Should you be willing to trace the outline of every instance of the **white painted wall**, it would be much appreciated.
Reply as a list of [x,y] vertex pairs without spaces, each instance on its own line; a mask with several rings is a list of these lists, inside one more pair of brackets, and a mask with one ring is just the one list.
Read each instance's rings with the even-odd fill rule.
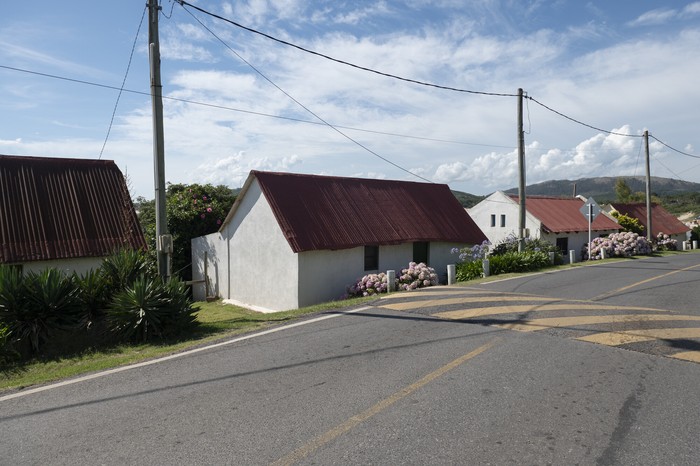
[[105,257],[84,257],[82,258],[75,258],[58,260],[42,261],[35,261],[23,263],[22,266],[23,273],[27,273],[31,271],[38,273],[48,268],[54,268],[62,271],[67,275],[71,275],[74,271],[81,275],[92,269],[96,269],[100,268]]
[[[348,249],[331,251],[327,250],[302,252],[298,254],[299,274],[298,297],[299,295],[298,308],[338,299],[346,292],[346,287],[352,284],[359,278],[370,272],[364,272],[364,247],[359,247]],[[380,261],[382,256],[382,252],[380,247]]]
[[[501,242],[510,235],[518,236],[519,218],[519,204],[501,191],[497,191],[473,207],[468,209],[468,213],[487,237],[491,244],[495,245]],[[541,222],[527,212],[526,217],[525,227],[530,230],[530,237],[535,238],[539,238],[539,234],[541,227]],[[491,216],[496,215],[496,223],[494,227],[491,226]],[[505,215],[505,227],[501,226],[501,215]]]
[[[227,243],[219,232],[216,232],[208,235],[192,239],[191,243],[192,251],[192,279],[197,280],[204,279],[204,253],[207,252],[207,271],[209,279],[209,287],[208,294],[211,296],[224,297],[229,295],[228,284],[227,278],[229,274]],[[192,285],[193,300],[198,301],[202,301],[208,296],[205,292],[205,283]]]

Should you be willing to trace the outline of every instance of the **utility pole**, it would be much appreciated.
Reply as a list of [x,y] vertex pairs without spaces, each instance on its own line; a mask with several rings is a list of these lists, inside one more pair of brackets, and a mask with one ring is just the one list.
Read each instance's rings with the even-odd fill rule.
[[160,59],[158,22],[160,7],[157,0],[148,0],[149,12],[149,54],[153,125],[153,144],[155,191],[156,235],[156,246],[159,275],[165,280],[170,276],[170,269],[169,258],[172,251],[172,242],[167,230],[166,209],[165,184],[164,153],[162,89],[160,71]]
[[518,248],[519,252],[523,252],[525,248],[526,203],[525,198],[525,161],[524,142],[523,119],[523,88],[518,88],[518,102],[517,107],[518,115],[517,119],[518,123],[517,133],[518,141],[518,155],[519,177],[519,221]]
[[647,239],[650,243],[653,237],[652,228],[652,216],[651,193],[651,185],[650,164],[649,141],[648,139],[649,135],[648,130],[644,130],[644,140],[646,160],[646,204],[647,226]]

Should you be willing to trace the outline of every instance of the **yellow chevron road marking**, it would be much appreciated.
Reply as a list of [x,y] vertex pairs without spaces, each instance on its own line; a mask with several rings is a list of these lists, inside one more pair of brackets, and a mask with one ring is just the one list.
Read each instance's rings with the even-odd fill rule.
[[670,357],[683,360],[700,363],[700,351],[689,351],[685,352],[682,352],[671,355],[669,355]]
[[527,320],[524,322],[500,324],[496,326],[508,329],[526,332],[536,331],[555,328],[608,323],[620,323],[654,321],[700,321],[700,316],[677,315],[641,314],[636,314],[622,315],[618,314],[616,315],[582,316],[547,318]]
[[592,304],[576,302],[572,302],[564,304],[544,304],[514,305],[479,308],[460,310],[440,312],[432,315],[434,316],[448,319],[457,320],[496,315],[515,313],[523,313],[533,311],[582,310],[622,310],[629,311],[633,310],[653,312],[668,312],[670,311],[658,309],[635,307],[598,304]]
[[614,332],[604,332],[577,338],[577,340],[601,344],[609,346],[617,346],[625,344],[661,339],[677,339],[700,338],[700,328],[671,328],[669,329],[647,329],[633,330]]
[[519,301],[562,301],[558,298],[534,297],[513,297],[493,296],[471,297],[463,297],[448,298],[433,300],[412,301],[399,303],[383,304],[380,307],[393,310],[408,310],[429,307],[434,307],[442,305],[446,305],[472,303],[502,302]]
[[444,289],[446,290],[434,291],[429,291],[415,290],[408,292],[394,292],[381,297],[382,300],[389,300],[399,298],[406,298],[412,296],[442,296],[461,295],[472,294],[497,293],[493,291],[483,290],[485,291],[466,289]]

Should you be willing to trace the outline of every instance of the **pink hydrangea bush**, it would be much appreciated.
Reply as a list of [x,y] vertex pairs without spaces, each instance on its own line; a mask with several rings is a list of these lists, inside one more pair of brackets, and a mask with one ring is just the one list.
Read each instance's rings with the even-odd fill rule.
[[[594,238],[591,243],[591,260],[598,260],[602,258],[602,251],[605,249],[607,257],[629,257],[637,255],[647,255],[652,253],[652,246],[644,237],[632,232],[611,233],[608,237],[602,237]],[[582,256],[584,260],[588,260],[588,242],[582,247]]]
[[401,271],[401,275],[398,280],[399,281],[398,288],[406,291],[424,287],[433,286],[438,284],[438,277],[434,269],[423,263],[410,262],[408,268]]
[[362,277],[354,284],[347,287],[347,297],[356,296],[370,296],[382,293],[386,293],[388,289],[388,277],[384,272],[376,274],[369,274]]
[[670,236],[662,232],[657,235],[655,242],[658,250],[674,251],[678,249],[677,240],[670,238]]

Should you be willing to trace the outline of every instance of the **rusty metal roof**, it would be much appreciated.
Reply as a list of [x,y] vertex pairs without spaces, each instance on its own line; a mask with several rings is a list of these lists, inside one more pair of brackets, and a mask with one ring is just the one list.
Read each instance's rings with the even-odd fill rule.
[[14,263],[84,257],[107,256],[119,247],[147,248],[122,173],[113,161],[0,155],[0,263]]
[[[652,204],[652,233],[655,237],[661,232],[670,235],[683,234],[691,229],[660,205]],[[646,203],[614,203],[612,207],[620,213],[639,220],[646,230],[647,226],[647,222]]]
[[425,241],[438,241],[473,244],[484,242],[486,237],[451,192],[448,185],[397,181],[252,171],[249,178],[256,177],[280,227],[294,252],[343,249],[366,245],[385,245]]
[[[584,201],[578,198],[562,198],[533,196],[531,197],[526,197],[526,210],[541,222],[544,229],[549,232],[554,233],[560,233],[581,232],[588,231],[588,219],[579,211],[584,204]],[[619,225],[613,220],[602,213],[596,217],[591,226],[592,230],[598,231],[619,230]],[[517,196],[510,196],[517,202]]]

